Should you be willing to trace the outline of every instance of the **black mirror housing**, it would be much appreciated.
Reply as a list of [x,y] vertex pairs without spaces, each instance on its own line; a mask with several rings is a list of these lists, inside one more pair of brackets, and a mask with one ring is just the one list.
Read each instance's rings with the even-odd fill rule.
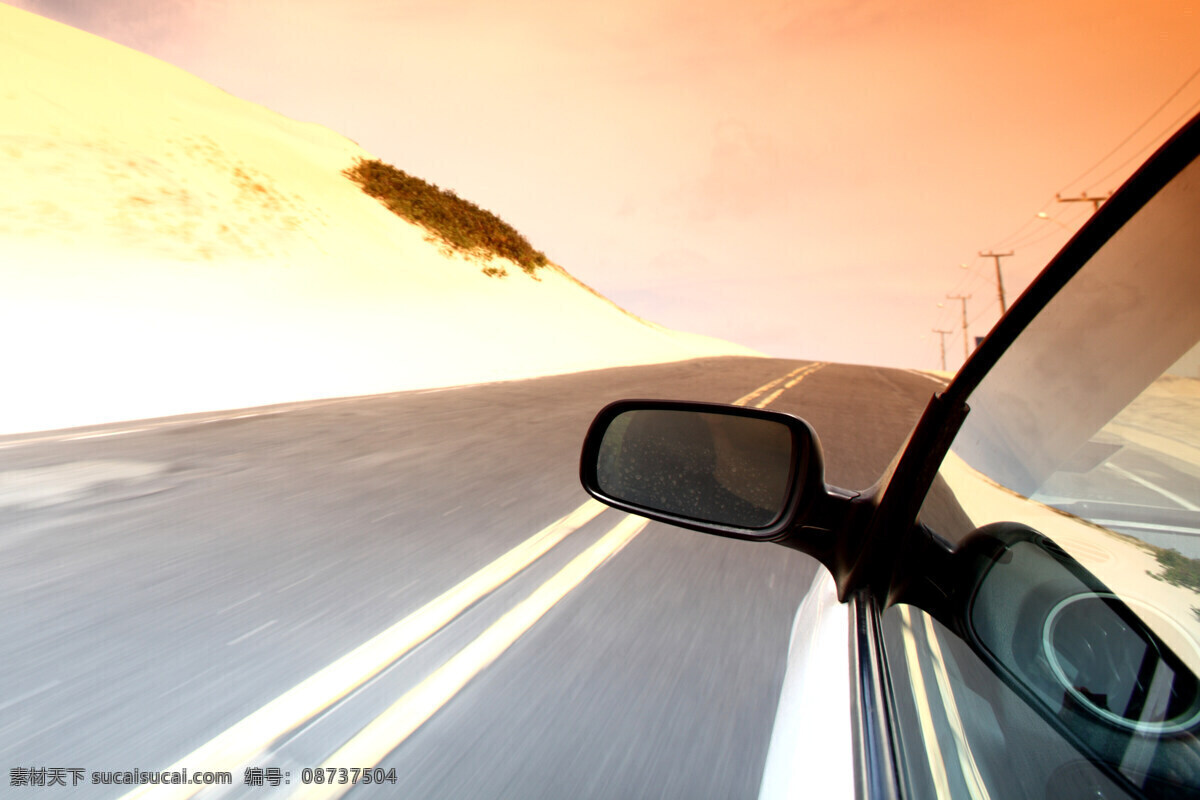
[[581,454],[580,475],[584,489],[593,497],[617,509],[702,532],[746,540],[773,541],[783,538],[788,530],[826,496],[821,448],[814,430],[802,419],[783,413],[730,405],[660,400],[621,400],[600,410],[588,431]]

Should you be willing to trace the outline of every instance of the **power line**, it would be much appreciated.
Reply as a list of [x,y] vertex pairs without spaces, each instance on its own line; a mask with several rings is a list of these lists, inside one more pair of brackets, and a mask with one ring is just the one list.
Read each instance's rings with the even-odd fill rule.
[[[969,271],[962,275],[951,294],[958,295],[966,294],[970,296],[982,283],[986,282],[987,278],[974,269],[974,265],[960,265],[960,269],[965,266]],[[940,301],[937,305],[940,310],[937,319],[937,327],[954,326],[953,317],[953,311]]]
[[[1118,153],[1146,128],[1200,76],[1200,68],[1196,70],[1132,131],[1111,150],[1043,203],[1041,212],[1026,220],[1008,236],[1002,239],[988,252],[979,251],[979,257],[993,257],[996,270],[996,283],[1001,315],[1007,312],[1000,258],[1012,255],[1015,249],[1024,249],[1061,234],[1058,230],[1042,231],[1027,230],[1038,218],[1054,221],[1069,233],[1075,232],[1059,219],[1049,215],[1048,209],[1056,203],[1093,203],[1093,214],[1112,192],[1102,196],[1089,196],[1085,190],[1077,197],[1063,197],[1062,192],[1085,178]],[[964,360],[969,358],[969,326],[984,316],[992,306],[990,302],[972,318],[968,319],[966,301],[972,297],[972,293],[962,294],[974,290],[982,278],[973,265],[963,265],[969,272],[959,280],[954,293],[946,295],[947,299],[958,300],[962,302],[962,325],[964,341]],[[1191,105],[1137,151],[1103,175],[1093,180],[1089,188],[1106,181],[1148,150],[1159,145],[1187,119],[1200,109],[1200,100]],[[941,302],[937,305],[944,310],[939,316],[939,327],[933,330],[941,336],[944,367],[944,333],[940,328],[948,311]],[[1000,247],[1009,247],[1009,253],[993,252]],[[1075,222],[1079,217],[1069,220]]]
[[[1059,194],[1097,169],[1106,161],[1114,156],[1131,141],[1174,101],[1200,74],[1200,69],[1197,69],[1164,101],[1118,144],[1109,152],[1063,186]],[[1180,123],[1194,113],[1200,105],[1198,101],[1158,134],[1151,139],[1149,143],[1101,177],[1091,183],[1101,183],[1114,175],[1140,155],[1160,141],[1168,133],[1177,128]],[[1012,240],[1023,235],[1024,231],[1037,217],[1028,219],[1007,236],[997,242],[993,247],[1013,246]],[[1043,211],[1056,201],[1048,198],[1042,206]]]
[[1101,183],[1114,175],[1133,161],[1141,156],[1148,150],[1156,146],[1178,127],[1186,119],[1190,118],[1200,107],[1200,101],[1196,101],[1182,114],[1176,118],[1164,128],[1144,146],[1104,175],[1094,181],[1093,184]]
[[981,319],[985,317],[996,302],[995,300],[991,300],[980,309],[970,318],[969,322],[972,326]]
[[[1027,220],[1019,227],[1010,234],[997,242],[995,246],[1011,246],[1012,240],[1016,239],[1023,234],[1025,228],[1037,219],[1036,213]],[[1043,205],[1049,205],[1050,201]]]
[[1124,139],[1108,153],[1074,179],[1067,183],[1064,188],[1076,183],[1081,180],[1105,161],[1113,156],[1130,141],[1173,101],[1194,80],[1200,75],[1200,69],[1197,69],[1153,112]]
[[1032,232],[1025,237],[1009,244],[1009,249],[1027,249],[1033,245],[1060,235],[1063,230],[1070,236],[1076,232],[1080,214],[1076,214],[1065,218],[1066,222],[1061,218],[1047,214],[1040,218],[1049,222],[1053,222],[1060,227],[1062,231],[1052,228],[1047,230],[1044,225],[1042,230]]
[[983,279],[977,270],[976,265],[960,264],[959,268],[965,271],[953,287],[951,292],[956,294],[973,291],[978,283]]

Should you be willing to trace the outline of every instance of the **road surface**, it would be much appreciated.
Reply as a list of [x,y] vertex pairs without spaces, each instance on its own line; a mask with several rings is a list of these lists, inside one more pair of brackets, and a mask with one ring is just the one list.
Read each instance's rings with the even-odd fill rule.
[[[234,788],[204,790],[199,797],[282,797],[297,789],[302,770],[323,765],[395,768],[398,783],[375,792],[361,786],[350,796],[461,797],[747,797],[757,792],[780,686],[791,620],[817,566],[807,557],[774,545],[734,542],[651,523],[642,530],[616,510],[589,511],[577,477],[579,445],[590,418],[605,402],[629,396],[730,402],[773,384],[747,403],[795,413],[812,422],[825,446],[828,482],[852,489],[870,486],[898,449],[938,382],[915,372],[783,360],[725,358],[590,372],[532,380],[235,411],[0,439],[0,761],[7,770],[82,770],[83,785],[24,790],[48,796],[122,797],[132,786],[90,785],[93,771],[233,769]],[[440,621],[430,616],[431,604],[481,573],[495,580]],[[562,539],[522,566],[496,560],[546,530]],[[375,722],[390,708],[409,714],[422,703],[425,717],[406,735]],[[243,786],[246,765],[276,770],[262,787]],[[388,656],[405,624],[417,641]],[[580,563],[618,536],[615,552]],[[354,763],[329,761],[352,742]],[[292,782],[274,789],[268,780],[282,774]]]

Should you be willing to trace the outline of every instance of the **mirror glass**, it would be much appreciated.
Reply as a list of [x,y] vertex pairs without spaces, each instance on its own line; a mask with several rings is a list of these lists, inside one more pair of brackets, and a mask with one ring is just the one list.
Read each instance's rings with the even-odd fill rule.
[[671,409],[634,409],[615,416],[604,434],[598,453],[596,477],[600,489],[608,496],[643,508],[697,521],[747,528],[765,528],[780,518],[786,506],[796,453],[793,437],[787,425],[775,421],[743,416]]

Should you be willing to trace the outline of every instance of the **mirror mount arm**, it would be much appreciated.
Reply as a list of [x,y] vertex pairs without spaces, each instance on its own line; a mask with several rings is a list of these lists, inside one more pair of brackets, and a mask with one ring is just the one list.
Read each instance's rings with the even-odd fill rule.
[[937,540],[916,521],[921,504],[932,484],[938,468],[970,410],[964,401],[951,391],[934,394],[897,462],[863,500],[870,500],[871,516],[855,526],[852,541],[838,548],[842,557],[833,573],[837,584],[839,599],[844,602],[853,592],[864,588],[872,592],[885,608],[894,604],[899,596],[907,591],[906,585],[913,574],[913,559],[930,547],[935,548],[930,553],[939,554]]
[[963,601],[964,588],[961,573],[961,558],[956,559],[954,547],[918,521],[907,538],[908,548],[901,553],[895,576],[890,589],[890,603],[912,605],[925,611],[948,627],[957,631],[957,615],[955,611]]
[[855,533],[862,531],[875,510],[875,496],[827,485],[805,512],[797,515],[796,520],[775,543],[804,553],[820,561],[837,579],[848,558],[847,553],[857,550],[861,537]]

